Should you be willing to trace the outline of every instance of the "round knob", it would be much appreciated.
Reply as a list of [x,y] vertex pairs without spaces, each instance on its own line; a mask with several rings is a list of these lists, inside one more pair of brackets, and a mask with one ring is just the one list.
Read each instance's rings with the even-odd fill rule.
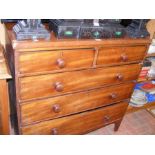
[[116,78],[121,81],[122,79],[123,81],[123,75],[122,74],[118,74],[117,73]]
[[59,67],[60,68],[64,68],[65,66],[65,61],[63,59],[59,58],[59,60],[58,58],[56,62]]
[[52,135],[57,135],[58,133],[58,129],[57,128],[53,128],[52,131]]
[[125,62],[128,60],[128,56],[124,54],[122,55],[121,56],[121,60]]
[[54,84],[56,91],[60,92],[63,91],[63,86],[61,82],[57,82]]
[[55,113],[56,113],[60,112],[61,108],[60,110],[60,105],[56,104],[55,105],[54,104],[52,108]]
[[108,116],[104,116],[104,121],[106,122],[110,120],[110,117]]
[[111,93],[110,95],[111,99],[116,99],[117,98],[117,94],[115,93]]

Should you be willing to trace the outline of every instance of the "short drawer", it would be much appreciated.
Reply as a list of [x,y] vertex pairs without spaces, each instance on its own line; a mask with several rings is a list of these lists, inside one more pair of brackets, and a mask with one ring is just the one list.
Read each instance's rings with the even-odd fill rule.
[[121,64],[129,62],[137,62],[142,61],[145,55],[145,54],[147,47],[145,46],[131,46],[129,47],[121,47],[105,48],[101,48],[99,51],[99,53],[97,61],[97,65],[108,65]]
[[94,130],[106,125],[114,122],[117,120],[122,118],[125,113],[126,109],[127,109],[128,103],[120,102],[122,103],[120,103],[103,108],[101,108],[87,112],[82,113],[65,117],[39,123],[34,125],[28,126],[21,128],[22,134],[29,135],[29,134],[36,135],[47,135],[58,134],[62,135],[71,134],[77,135],[75,134],[83,134]]
[[81,91],[96,88],[103,86],[111,85],[116,84],[127,81],[136,80],[139,74],[141,67],[139,64],[134,64],[132,65],[128,65],[112,67],[103,68],[91,69],[73,72],[67,72],[54,74],[40,75],[41,76],[24,77],[19,79],[19,87],[20,85],[19,94],[20,100],[22,101],[40,98],[42,98],[61,95],[63,94]]
[[29,52],[20,54],[19,59],[19,73],[22,74],[31,73],[33,74],[45,72],[60,71],[72,69],[76,69],[83,68],[91,67],[93,63],[94,58],[95,50],[91,49],[73,49],[75,50],[70,50],[52,51],[47,51]]
[[90,91],[68,95],[58,97],[54,97],[49,99],[40,100],[19,105],[21,106],[21,121],[22,125],[25,125],[40,121],[56,118],[84,111],[99,107],[105,106],[126,99],[130,98],[132,92],[134,87],[135,83],[131,82],[130,83],[120,84],[122,85],[113,86],[97,89],[92,90]]

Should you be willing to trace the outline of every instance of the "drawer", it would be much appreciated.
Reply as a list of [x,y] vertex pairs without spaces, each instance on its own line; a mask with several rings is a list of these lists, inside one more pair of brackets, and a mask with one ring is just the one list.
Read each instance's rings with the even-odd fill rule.
[[29,73],[34,73],[32,74],[38,73],[56,71],[61,71],[70,69],[74,69],[91,67],[93,63],[94,58],[95,50],[91,49],[77,49],[73,50],[51,51],[29,52],[20,54],[19,59],[19,70],[20,74]]
[[22,125],[25,125],[40,121],[56,118],[71,114],[77,113],[83,111],[112,104],[112,103],[124,100],[130,98],[132,92],[134,87],[135,83],[131,82],[130,83],[120,84],[122,85],[113,86],[97,89],[92,90],[90,91],[78,93],[47,99],[30,102],[25,104],[21,104],[21,121]]
[[146,49],[147,49],[146,46],[135,46],[131,47],[133,46],[129,47],[119,47],[107,48],[103,48],[99,50],[99,53],[97,61],[97,65],[106,65],[121,64],[129,62],[135,62],[142,61],[145,55]]
[[20,87],[19,92],[19,96],[21,101],[29,100],[33,99],[42,98],[61,95],[64,94],[69,93],[91,89],[103,86],[116,84],[127,81],[136,80],[139,74],[141,67],[139,64],[134,64],[132,65],[128,65],[112,67],[103,68],[91,69],[73,72],[67,72],[54,74],[40,75],[41,76],[24,77],[19,79],[19,85]]
[[37,135],[45,135],[58,134],[62,135],[69,134],[83,134],[92,131],[108,124],[112,123],[117,120],[122,118],[125,113],[126,110],[128,105],[127,103],[122,102],[117,104],[103,108],[101,108],[87,112],[81,113],[76,115],[72,115],[70,116],[52,120],[43,122],[33,125],[24,127],[21,129],[23,134],[30,135],[28,134]]

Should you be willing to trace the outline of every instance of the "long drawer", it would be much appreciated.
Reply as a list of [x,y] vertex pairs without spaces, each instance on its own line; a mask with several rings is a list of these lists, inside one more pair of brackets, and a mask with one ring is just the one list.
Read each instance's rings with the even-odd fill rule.
[[91,67],[93,63],[95,51],[94,49],[75,49],[73,50],[67,50],[49,51],[41,51],[33,52],[21,53],[19,57],[19,70],[20,74],[29,73],[35,73],[55,71],[61,71],[69,69],[86,68]]
[[78,93],[47,99],[30,102],[25,104],[21,104],[21,121],[22,125],[25,125],[40,121],[56,118],[71,114],[80,112],[99,107],[109,105],[116,102],[126,99],[130,98],[135,83],[131,82],[129,83],[122,84],[120,85],[107,87],[84,92]]
[[145,46],[131,46],[129,47],[120,47],[110,48],[112,47],[106,48],[101,48],[99,51],[99,53],[97,61],[97,65],[104,65],[121,64],[131,62],[135,62],[142,61],[144,57],[146,50],[147,47]]
[[44,75],[28,77],[20,78],[19,80],[19,84],[20,88],[19,93],[20,100],[22,101],[39,98],[49,97],[63,94],[68,93],[90,89],[108,85],[112,85],[127,81],[135,80],[138,77],[141,67],[139,64],[134,64],[132,65],[128,65],[112,67],[94,69],[82,70],[83,71],[69,72],[61,73]]
[[27,134],[42,135],[61,134],[59,135],[72,134],[83,134],[91,131],[111,123],[122,118],[125,112],[128,105],[127,103],[123,102],[103,108],[99,108],[99,109],[87,112],[81,113],[76,115],[72,115],[67,117],[60,118],[48,121],[45,121],[34,125],[26,126],[22,128],[21,127],[22,134]]

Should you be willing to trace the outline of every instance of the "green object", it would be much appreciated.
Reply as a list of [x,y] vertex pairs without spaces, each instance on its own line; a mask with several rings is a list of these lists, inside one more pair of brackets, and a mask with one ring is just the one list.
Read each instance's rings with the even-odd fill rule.
[[71,31],[66,31],[63,33],[67,36],[72,36],[73,34],[73,32]]
[[95,37],[97,37],[101,34],[97,31],[93,33]]
[[117,32],[116,30],[115,35],[119,37],[120,36],[122,35],[122,32],[118,31]]

